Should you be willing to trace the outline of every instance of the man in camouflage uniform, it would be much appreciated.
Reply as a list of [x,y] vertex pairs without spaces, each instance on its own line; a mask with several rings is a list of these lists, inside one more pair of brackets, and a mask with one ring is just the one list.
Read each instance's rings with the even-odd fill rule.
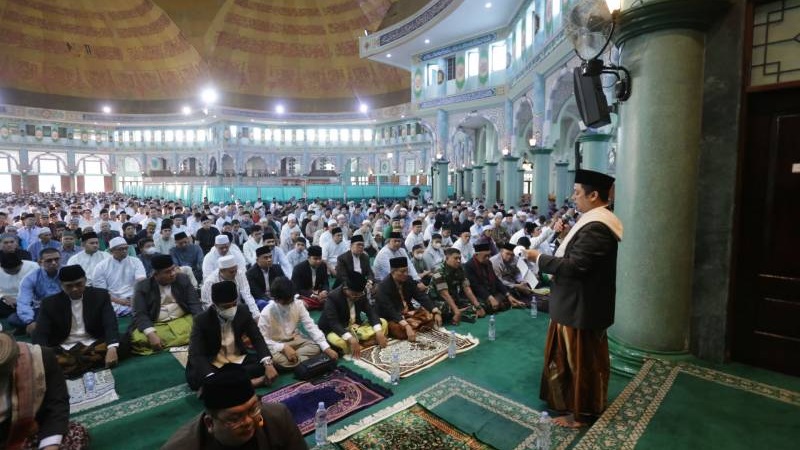
[[451,320],[453,325],[458,325],[462,319],[466,322],[475,323],[475,316],[484,317],[486,313],[478,300],[472,292],[461,263],[461,255],[459,249],[450,248],[445,251],[445,259],[441,266],[434,272],[429,291],[429,296],[442,313],[443,320]]

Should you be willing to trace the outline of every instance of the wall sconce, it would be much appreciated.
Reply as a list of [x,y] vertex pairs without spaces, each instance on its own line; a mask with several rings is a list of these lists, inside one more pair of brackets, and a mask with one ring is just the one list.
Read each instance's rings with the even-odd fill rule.
[[502,149],[502,152],[503,156],[508,156],[509,154],[509,149],[506,147]]
[[437,160],[441,160],[443,158],[443,154],[441,152],[437,152],[435,156]]

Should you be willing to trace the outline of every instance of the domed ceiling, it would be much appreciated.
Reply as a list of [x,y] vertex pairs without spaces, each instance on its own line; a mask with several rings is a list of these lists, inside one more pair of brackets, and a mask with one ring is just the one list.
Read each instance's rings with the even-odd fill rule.
[[410,74],[400,69],[359,58],[357,38],[365,30],[377,30],[394,0],[0,0],[0,86],[22,98],[36,99],[38,94],[49,94],[69,103],[69,98],[117,100],[119,104],[148,102],[165,105],[165,100],[196,98],[201,87],[211,82],[221,92],[221,104],[258,109],[271,108],[274,102],[281,101],[297,111],[351,111],[359,99],[367,99],[373,108],[408,102]]

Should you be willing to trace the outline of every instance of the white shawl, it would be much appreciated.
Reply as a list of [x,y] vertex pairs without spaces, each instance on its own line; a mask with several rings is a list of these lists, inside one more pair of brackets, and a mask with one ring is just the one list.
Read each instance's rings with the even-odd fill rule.
[[581,215],[578,221],[573,228],[571,228],[565,239],[560,245],[555,254],[556,257],[563,257],[570,242],[578,231],[584,226],[592,222],[600,222],[606,225],[614,233],[618,240],[622,241],[623,230],[623,226],[620,220],[610,210],[605,207],[597,207]]

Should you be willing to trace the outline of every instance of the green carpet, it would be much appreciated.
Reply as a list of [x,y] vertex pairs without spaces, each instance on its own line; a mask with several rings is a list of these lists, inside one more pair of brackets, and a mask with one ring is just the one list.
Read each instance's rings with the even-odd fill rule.
[[575,448],[580,449],[602,449],[631,448],[656,449],[688,449],[699,448],[744,449],[760,448],[777,449],[795,449],[800,438],[800,393],[700,366],[691,364],[650,360],[637,375]]

